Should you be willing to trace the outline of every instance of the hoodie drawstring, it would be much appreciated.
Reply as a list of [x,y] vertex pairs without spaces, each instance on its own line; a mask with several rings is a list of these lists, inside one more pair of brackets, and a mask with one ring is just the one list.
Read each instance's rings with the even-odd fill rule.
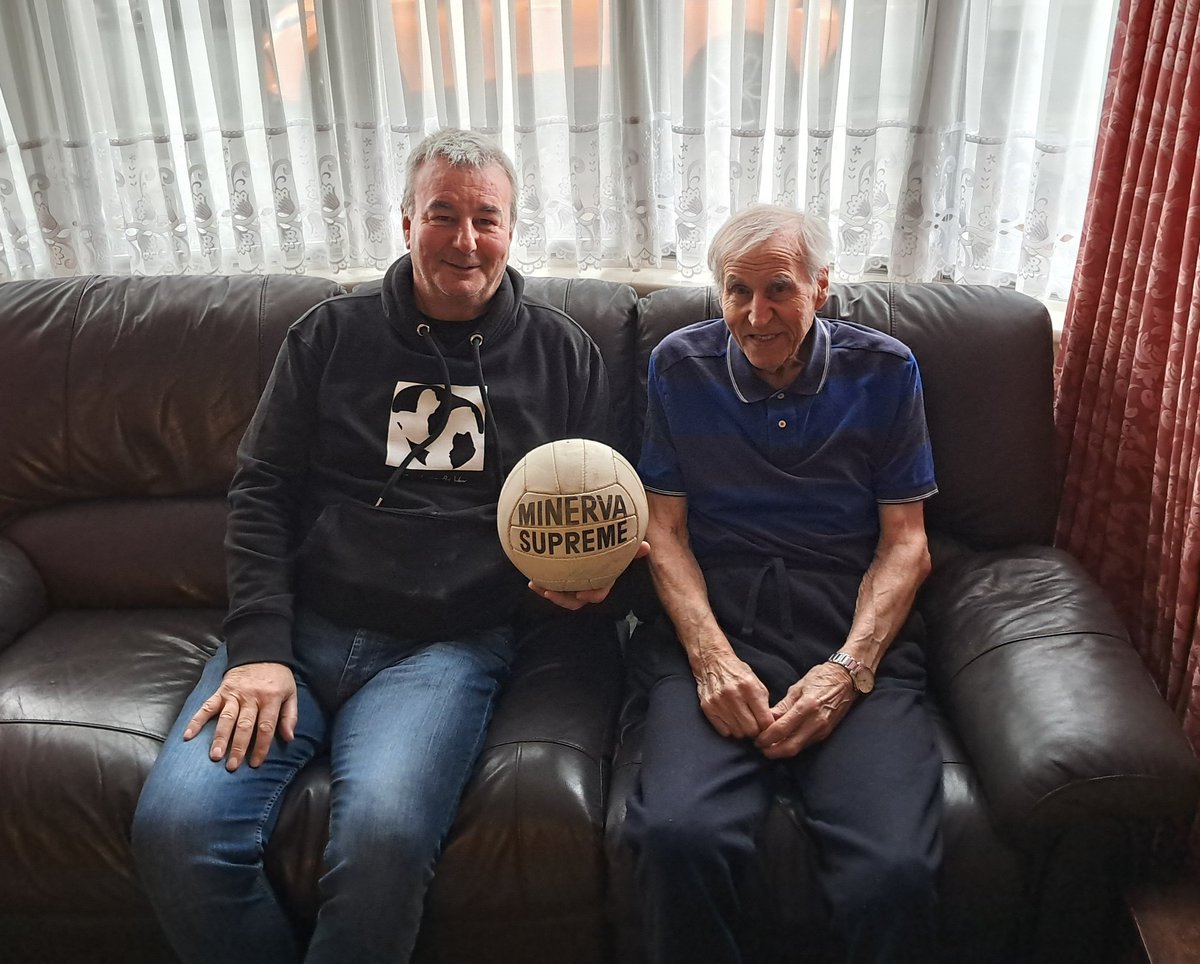
[[486,430],[485,439],[485,454],[487,441],[489,437],[494,440],[495,466],[498,482],[502,476],[500,434],[492,412],[488,389],[484,376],[481,357],[481,349],[484,341],[482,333],[476,332],[470,336],[470,344],[472,345],[478,386],[480,390],[483,407]]

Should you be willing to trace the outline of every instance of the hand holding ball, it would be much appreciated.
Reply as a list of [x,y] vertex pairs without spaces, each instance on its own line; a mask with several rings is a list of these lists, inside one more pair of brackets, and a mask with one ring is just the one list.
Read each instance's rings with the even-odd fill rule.
[[645,537],[648,523],[648,508],[644,489],[631,463],[609,446],[592,440],[568,439],[547,443],[532,450],[513,467],[501,490],[498,502],[497,523],[500,542],[509,559],[526,577],[543,587],[564,593],[608,588],[633,560]]

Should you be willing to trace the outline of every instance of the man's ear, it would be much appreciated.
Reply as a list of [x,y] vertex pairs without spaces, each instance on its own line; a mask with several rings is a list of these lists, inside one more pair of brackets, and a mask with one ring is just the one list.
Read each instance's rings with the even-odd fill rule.
[[406,214],[402,216],[402,229],[406,247],[411,247],[410,241],[411,225],[411,218]]
[[816,291],[814,299],[814,310],[819,311],[824,305],[828,299],[829,279],[829,270],[828,266],[824,266],[819,271],[816,282]]

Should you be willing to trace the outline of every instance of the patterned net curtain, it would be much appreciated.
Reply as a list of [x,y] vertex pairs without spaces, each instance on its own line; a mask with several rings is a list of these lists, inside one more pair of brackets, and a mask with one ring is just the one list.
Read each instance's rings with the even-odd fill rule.
[[512,261],[522,269],[668,266],[703,281],[708,241],[729,213],[759,199],[802,207],[831,220],[836,242],[835,275],[848,280],[883,270],[899,281],[941,278],[1014,284],[1035,295],[1065,297],[1075,259],[1112,24],[1109,0],[298,0],[6,0],[0,7],[0,278],[89,273],[380,271],[404,250],[400,205],[404,165],[415,142],[437,126],[469,126],[492,134],[517,163],[520,205]]
[[642,242],[626,243],[626,181],[636,177],[624,154],[613,52],[617,17],[611,0],[463,0],[6,0],[0,7],[0,279],[58,274],[381,270],[404,251],[400,205],[407,154],[424,135],[440,126],[472,127],[491,134],[513,155],[520,176],[520,215],[512,259],[532,271],[558,257],[586,268],[614,262],[644,263],[657,256]]
[[835,276],[850,281],[879,271],[900,282],[941,279],[1014,285],[1036,296],[1066,299],[1086,200],[1115,6],[1110,0],[687,0],[656,5],[654,49],[662,50],[653,84],[658,97],[655,138],[673,157],[674,177],[670,186],[677,262],[684,275],[702,272],[709,239],[728,214],[755,200],[798,206],[829,220],[835,232]]

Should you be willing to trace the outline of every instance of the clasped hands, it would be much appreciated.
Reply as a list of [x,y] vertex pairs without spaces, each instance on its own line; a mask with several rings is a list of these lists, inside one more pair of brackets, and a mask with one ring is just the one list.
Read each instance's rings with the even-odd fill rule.
[[768,691],[749,666],[731,652],[702,656],[700,672],[695,675],[701,709],[713,727],[723,736],[753,740],[766,758],[775,759],[794,757],[804,749],[827,738],[852,705],[855,693],[849,674],[840,667],[829,663],[818,664],[791,686],[779,703],[770,706]]

